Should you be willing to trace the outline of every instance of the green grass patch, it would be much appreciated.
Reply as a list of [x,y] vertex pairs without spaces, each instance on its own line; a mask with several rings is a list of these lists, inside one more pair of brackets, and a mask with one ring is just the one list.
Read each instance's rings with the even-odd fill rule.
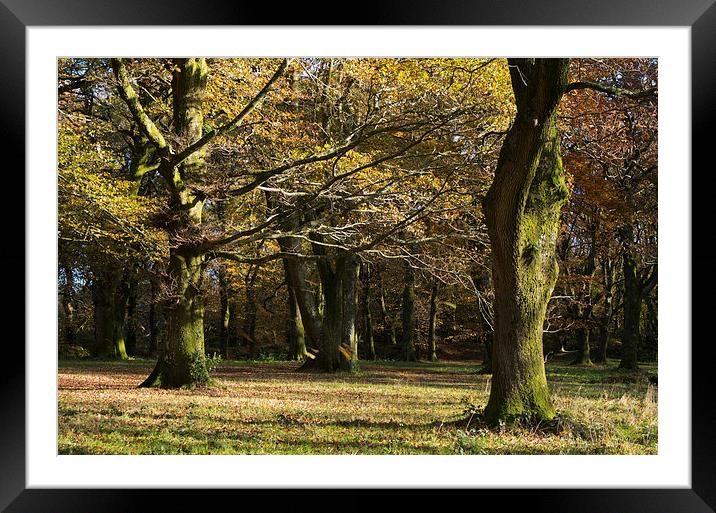
[[548,362],[547,373],[558,418],[548,426],[485,428],[471,418],[487,403],[490,376],[479,374],[480,364],[472,362],[361,362],[359,373],[328,375],[294,372],[299,363],[271,361],[253,362],[222,361],[212,376],[216,379],[212,386],[190,390],[136,389],[151,370],[154,360],[138,359],[123,361],[81,359],[59,361],[59,454],[655,454],[657,450],[657,388],[647,378],[656,374],[656,365],[646,366],[634,377],[617,370],[615,361],[605,366],[578,367]]

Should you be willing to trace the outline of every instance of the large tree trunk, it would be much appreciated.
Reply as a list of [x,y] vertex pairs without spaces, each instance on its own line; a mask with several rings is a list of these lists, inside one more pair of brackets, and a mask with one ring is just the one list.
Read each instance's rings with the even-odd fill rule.
[[441,286],[441,282],[437,278],[434,282],[431,292],[429,320],[428,345],[429,356],[431,361],[437,361],[436,325],[438,309],[438,298]]
[[[313,292],[309,286],[306,277],[305,261],[295,258],[285,258],[284,263],[287,282],[292,289],[299,311],[303,328],[307,339],[306,344],[309,349],[317,350],[320,346],[321,332],[321,319]],[[296,237],[283,237],[278,240],[282,252],[297,255],[301,254],[301,240]],[[289,220],[284,229],[296,229],[298,225],[298,220]]]
[[414,340],[415,324],[415,280],[414,271],[410,263],[406,260],[404,263],[404,285],[402,305],[402,333],[401,346],[403,359],[406,361],[416,361],[417,357]]
[[642,294],[640,281],[637,272],[637,266],[635,261],[630,254],[624,253],[623,258],[624,292],[624,325],[622,341],[622,355],[619,367],[623,369],[632,370],[638,370],[637,357],[637,353],[640,335],[640,320],[642,301]]
[[489,401],[485,409],[485,418],[489,423],[510,422],[520,419],[543,420],[554,418],[555,412],[550,400],[544,366],[542,336],[546,309],[558,275],[555,245],[559,229],[561,208],[568,196],[560,154],[560,139],[556,125],[556,108],[566,85],[568,59],[509,59],[510,71],[517,108],[516,118],[503,143],[493,183],[482,203],[492,248],[495,326],[493,356],[493,374]]
[[167,334],[164,346],[161,350],[157,368],[141,386],[159,386],[170,388],[206,383],[208,377],[205,366],[204,341],[204,308],[201,293],[201,284],[204,266],[203,256],[171,249],[168,275],[174,285],[172,291],[174,295],[168,300],[166,309],[167,327]]
[[577,354],[571,365],[591,366],[592,364],[590,354],[591,350],[590,345],[590,337],[591,331],[589,327],[581,327],[577,333],[577,346],[578,344]]
[[[205,263],[203,252],[195,246],[201,242],[194,242],[202,221],[203,199],[185,186],[185,182],[198,179],[205,170],[204,150],[194,152],[175,168],[164,170],[164,174],[174,177],[170,206],[174,216],[168,227],[170,251],[169,262],[166,278],[166,287],[170,295],[166,309],[167,335],[156,368],[141,386],[181,387],[207,383],[208,377],[205,362],[204,335],[204,309],[200,290]],[[205,59],[175,59],[172,84],[173,106],[173,127],[175,134],[186,146],[199,140],[203,133],[203,116],[202,105],[208,77],[208,69]]]
[[357,359],[357,343],[355,335],[356,288],[358,265],[355,255],[344,253],[328,256],[321,234],[311,233],[313,252],[320,257],[317,262],[324,305],[319,350],[316,359],[305,362],[301,369],[315,369],[325,372],[346,371],[351,372],[356,369]]
[[343,317],[344,299],[344,285],[347,280],[347,257],[340,257],[325,258],[318,261],[318,267],[323,291],[324,303],[324,312],[319,352],[314,364],[318,369],[325,372],[346,371],[351,371],[355,369],[355,363],[351,362],[353,354],[349,345],[343,343],[344,327]]

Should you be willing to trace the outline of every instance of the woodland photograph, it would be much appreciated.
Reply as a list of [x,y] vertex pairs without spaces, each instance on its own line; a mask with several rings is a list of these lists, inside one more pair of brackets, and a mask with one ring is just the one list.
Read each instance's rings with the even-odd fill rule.
[[347,57],[235,58],[70,58],[57,59],[57,418],[59,454],[279,454],[391,455],[596,454],[653,455],[658,453],[658,58]]

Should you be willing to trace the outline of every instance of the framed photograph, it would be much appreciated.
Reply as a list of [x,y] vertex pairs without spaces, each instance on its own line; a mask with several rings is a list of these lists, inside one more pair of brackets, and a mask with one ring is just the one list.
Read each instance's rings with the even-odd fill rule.
[[[8,324],[23,326],[21,335],[6,338],[7,363],[0,375],[5,422],[0,423],[0,508],[7,511],[141,511],[149,499],[180,509],[220,500],[245,501],[245,495],[269,497],[290,508],[295,502],[325,498],[367,504],[384,499],[377,489],[403,489],[403,499],[418,506],[436,494],[457,493],[470,507],[491,499],[509,500],[515,507],[566,512],[716,512],[716,453],[712,437],[716,425],[709,368],[712,353],[709,332],[693,328],[707,325],[715,274],[705,264],[714,262],[708,243],[711,237],[710,187],[703,179],[710,175],[711,160],[705,160],[713,139],[714,91],[716,91],[716,8],[710,0],[662,0],[655,4],[606,0],[604,3],[550,1],[525,5],[516,0],[465,5],[454,1],[434,6],[429,1],[409,5],[361,4],[353,16],[339,22],[305,8],[278,10],[274,5],[249,7],[218,1],[209,4],[138,0],[113,4],[76,0],[71,2],[0,0],[0,39],[5,73],[0,81],[0,105],[3,113],[3,143],[6,157],[6,197],[18,201],[7,209],[9,233],[1,251],[8,281],[8,304],[20,311],[7,315]],[[323,193],[347,176],[392,160],[392,144],[401,141],[401,159],[408,174],[396,178],[395,169],[385,168],[391,188],[415,181],[425,190],[396,200],[398,193],[390,193],[399,214],[401,210],[420,218],[423,212],[447,212],[456,207],[460,194],[446,198],[443,185],[426,185],[420,173],[411,174],[411,160],[430,155],[429,167],[438,178],[445,169],[461,166],[469,152],[480,152],[455,133],[479,134],[483,145],[493,140],[487,161],[494,167],[506,166],[499,147],[506,135],[515,132],[514,110],[528,122],[521,136],[513,136],[512,145],[527,137],[533,124],[556,123],[556,106],[563,93],[585,89],[611,99],[627,96],[638,99],[654,95],[647,109],[636,114],[636,107],[620,110],[616,122],[643,141],[642,133],[651,130],[637,166],[653,171],[653,177],[633,187],[602,193],[614,204],[627,198],[641,213],[653,199],[653,230],[648,236],[621,231],[614,238],[645,238],[654,256],[649,273],[642,273],[644,297],[653,289],[653,302],[640,306],[636,322],[651,328],[656,358],[638,378],[610,375],[601,378],[615,384],[609,392],[615,396],[593,407],[595,416],[618,403],[620,386],[632,379],[639,381],[639,407],[646,406],[654,414],[642,427],[622,426],[614,440],[603,442],[585,422],[568,428],[578,442],[565,442],[564,448],[546,451],[541,445],[499,450],[504,440],[492,437],[488,431],[510,417],[492,403],[484,410],[463,399],[465,411],[485,420],[485,430],[462,428],[453,433],[459,440],[445,452],[423,441],[415,442],[415,453],[402,447],[395,450],[376,449],[368,441],[346,441],[342,451],[281,452],[282,435],[271,438],[275,451],[247,450],[240,455],[226,450],[221,427],[201,435],[208,450],[191,447],[174,453],[161,444],[172,444],[171,438],[157,440],[132,448],[120,438],[140,439],[144,420],[133,423],[133,431],[114,423],[112,437],[102,438],[101,408],[113,408],[100,402],[83,412],[83,405],[71,401],[110,391],[108,374],[90,375],[83,366],[65,365],[58,359],[58,318],[67,319],[68,311],[58,307],[58,283],[87,279],[63,266],[58,256],[58,220],[64,215],[57,194],[105,194],[92,188],[93,178],[80,175],[90,152],[101,152],[100,141],[90,138],[97,147],[85,147],[71,138],[84,130],[106,130],[57,107],[63,89],[76,88],[93,62],[103,61],[105,81],[93,101],[105,101],[114,107],[102,122],[122,124],[116,121],[123,116],[134,128],[126,130],[132,152],[127,167],[135,166],[141,147],[152,147],[145,166],[173,193],[182,208],[177,208],[178,217],[215,193],[222,199],[206,203],[211,216],[217,216],[226,191],[236,183],[221,182],[221,193],[198,188],[184,192],[185,175],[163,172],[162,162],[172,162],[170,169],[196,165],[192,152],[210,148],[202,158],[219,163],[252,152],[252,165],[261,164],[236,190],[258,190],[265,198],[268,219],[291,218],[277,207],[284,197],[295,213],[308,189],[267,181],[290,167],[309,166],[315,163],[331,162],[333,173],[319,189]],[[298,81],[310,82],[335,58],[352,58],[356,69],[344,73],[365,76],[366,111],[359,126],[333,136],[331,118],[315,107],[312,115],[326,118],[321,126],[326,140],[309,132],[274,126],[269,116],[251,130],[255,141],[275,138],[276,144],[295,145],[287,160],[276,161],[246,147],[215,143],[222,134],[242,123],[286,70],[286,102],[266,101],[275,119],[298,119],[293,109],[306,99]],[[245,71],[248,80],[234,70],[220,71],[223,82],[204,91],[218,99],[225,89],[243,83],[249,93],[243,100],[244,109],[222,102],[213,115],[217,126],[163,112],[164,100],[154,90],[169,91],[167,99],[181,89],[176,81],[195,72],[193,59],[167,59],[178,55],[206,57],[218,70],[224,60]],[[264,239],[276,241],[276,253],[314,262],[328,260],[327,251],[377,247],[364,233],[355,243],[352,238],[352,224],[310,233],[304,242],[314,253],[303,255],[300,244],[286,250],[285,224]],[[521,79],[527,89],[531,79],[550,72],[551,63],[560,63],[564,83],[545,121],[533,106],[550,91],[530,96],[532,103],[513,102],[523,92],[517,84],[507,94],[485,81],[483,96],[469,98],[463,93],[488,70],[507,84]],[[182,394],[213,368],[202,357],[199,377],[197,363],[188,362],[185,369],[160,348],[156,368],[137,361],[122,371],[127,376],[147,375],[146,384],[175,381]],[[388,240],[388,234],[403,245],[398,248],[380,246],[380,256],[424,263],[426,256],[411,249],[398,213],[378,221],[369,216],[379,207],[372,203],[359,223]],[[223,258],[249,264],[270,260],[260,246],[252,258],[242,260],[224,249],[239,237],[206,232],[203,259]],[[97,202],[118,224],[142,215],[148,204],[118,208],[116,196],[102,196]],[[632,83],[614,70],[619,87],[590,79],[590,70],[606,73],[611,61],[627,63],[640,79]],[[549,404],[540,411],[538,401],[525,401],[535,408],[525,418],[543,415],[548,428],[540,421],[535,429],[562,430],[567,417],[556,416]],[[169,412],[151,412],[164,421],[182,426],[178,431],[192,436],[182,403]],[[575,122],[572,144],[580,138],[597,139],[602,128],[598,122]],[[255,356],[254,337],[246,335],[246,350],[255,367],[238,366],[235,373],[263,368],[272,355]],[[334,267],[316,265],[323,292],[322,308],[332,308],[325,293],[329,273],[352,260],[332,260]],[[538,348],[546,363],[550,358],[573,358],[558,335],[551,339],[555,350]],[[83,185],[69,188],[57,183],[63,157],[72,161],[73,178]],[[558,387],[589,387],[595,382],[566,369]],[[364,426],[359,421],[340,421],[338,427],[360,426],[377,433],[388,425],[397,429],[392,417]],[[278,415],[282,424],[297,432],[304,427],[301,410]],[[461,117],[470,108],[497,120],[487,129]],[[329,108],[339,110],[350,93],[352,78],[335,87],[334,104]],[[85,432],[58,426],[58,408],[64,420],[74,417],[94,426]],[[305,349],[308,365],[323,365],[328,346]],[[467,78],[454,96],[434,93],[441,79],[453,84]],[[296,308],[311,341],[310,308],[295,298]],[[396,275],[401,288],[420,267],[408,265]],[[120,239],[116,234],[86,234],[101,246]],[[336,345],[336,361],[352,361],[351,347]],[[380,101],[405,110],[382,110],[379,121],[370,121]],[[291,290],[297,272],[286,270],[286,281],[272,285],[277,291],[282,285]],[[166,210],[157,210],[153,222],[177,227],[179,217],[156,221]],[[548,319],[544,333],[560,332],[558,317]],[[366,367],[377,384],[387,376],[381,368]],[[247,393],[269,393],[265,383],[246,387]],[[577,61],[584,77],[565,81]],[[431,152],[406,153],[429,139]],[[175,251],[186,239],[171,239],[163,246]],[[434,263],[435,284],[449,281]],[[461,127],[434,140],[429,138],[448,126]],[[265,317],[272,319],[269,295],[263,295]],[[375,145],[359,156],[348,152],[360,145]],[[620,153],[621,146],[600,148],[607,157]],[[364,270],[356,262],[353,279],[365,280]],[[151,244],[154,237],[140,230],[140,244]],[[661,261],[658,290],[648,283],[657,281],[656,253]],[[265,435],[258,419],[249,426],[253,433]],[[544,301],[561,297],[552,284]],[[217,284],[223,283],[218,268],[208,268]],[[578,109],[567,113],[578,120],[590,117]],[[429,115],[411,118],[417,109],[433,108]],[[380,94],[372,94],[374,82],[384,80]],[[359,196],[355,189],[341,189],[338,195]],[[419,240],[429,240],[434,231],[419,231]],[[226,359],[231,353],[223,342],[216,343]],[[643,187],[653,187],[650,200],[643,200]],[[385,181],[364,197],[376,198]],[[437,391],[445,385],[438,381],[424,385]],[[220,290],[212,306],[218,313],[221,307]],[[564,190],[580,188],[580,183],[564,183]],[[168,262],[186,261],[187,257],[168,256]],[[431,60],[435,68],[410,63]],[[152,187],[140,176],[136,187]],[[580,163],[562,154],[569,167]],[[447,396],[434,396],[435,409]],[[419,86],[391,86],[422,80]],[[487,390],[488,377],[475,384]],[[259,231],[245,228],[239,233],[251,235]],[[356,142],[354,133],[371,135]],[[389,144],[381,138],[385,132],[392,137]],[[402,59],[400,66],[382,65]],[[234,402],[236,408],[247,407],[245,402]],[[365,292],[368,282],[361,281],[360,290]],[[442,63],[452,59],[446,73]],[[160,132],[171,126],[172,136]],[[341,443],[329,437],[326,445]],[[625,392],[621,405],[631,400]],[[79,96],[68,103],[86,101]],[[359,394],[359,387],[345,394]]]

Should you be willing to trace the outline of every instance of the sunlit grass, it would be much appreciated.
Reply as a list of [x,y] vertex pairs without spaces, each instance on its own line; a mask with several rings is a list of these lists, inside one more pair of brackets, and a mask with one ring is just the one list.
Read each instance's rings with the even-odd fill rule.
[[469,419],[469,407],[485,405],[489,392],[489,376],[478,374],[480,364],[456,362],[419,363],[383,362],[362,362],[358,375],[324,375],[293,372],[298,364],[289,362],[224,362],[215,373],[216,384],[209,388],[190,390],[136,389],[151,369],[153,361],[135,360],[127,362],[61,361],[59,372],[59,453],[64,454],[556,454],[655,454],[657,450],[657,388],[649,383],[647,376],[656,372],[655,365],[645,366],[641,375],[628,374],[615,370],[616,363],[586,368],[548,363],[548,378],[559,417],[558,429],[520,428],[485,429]]

